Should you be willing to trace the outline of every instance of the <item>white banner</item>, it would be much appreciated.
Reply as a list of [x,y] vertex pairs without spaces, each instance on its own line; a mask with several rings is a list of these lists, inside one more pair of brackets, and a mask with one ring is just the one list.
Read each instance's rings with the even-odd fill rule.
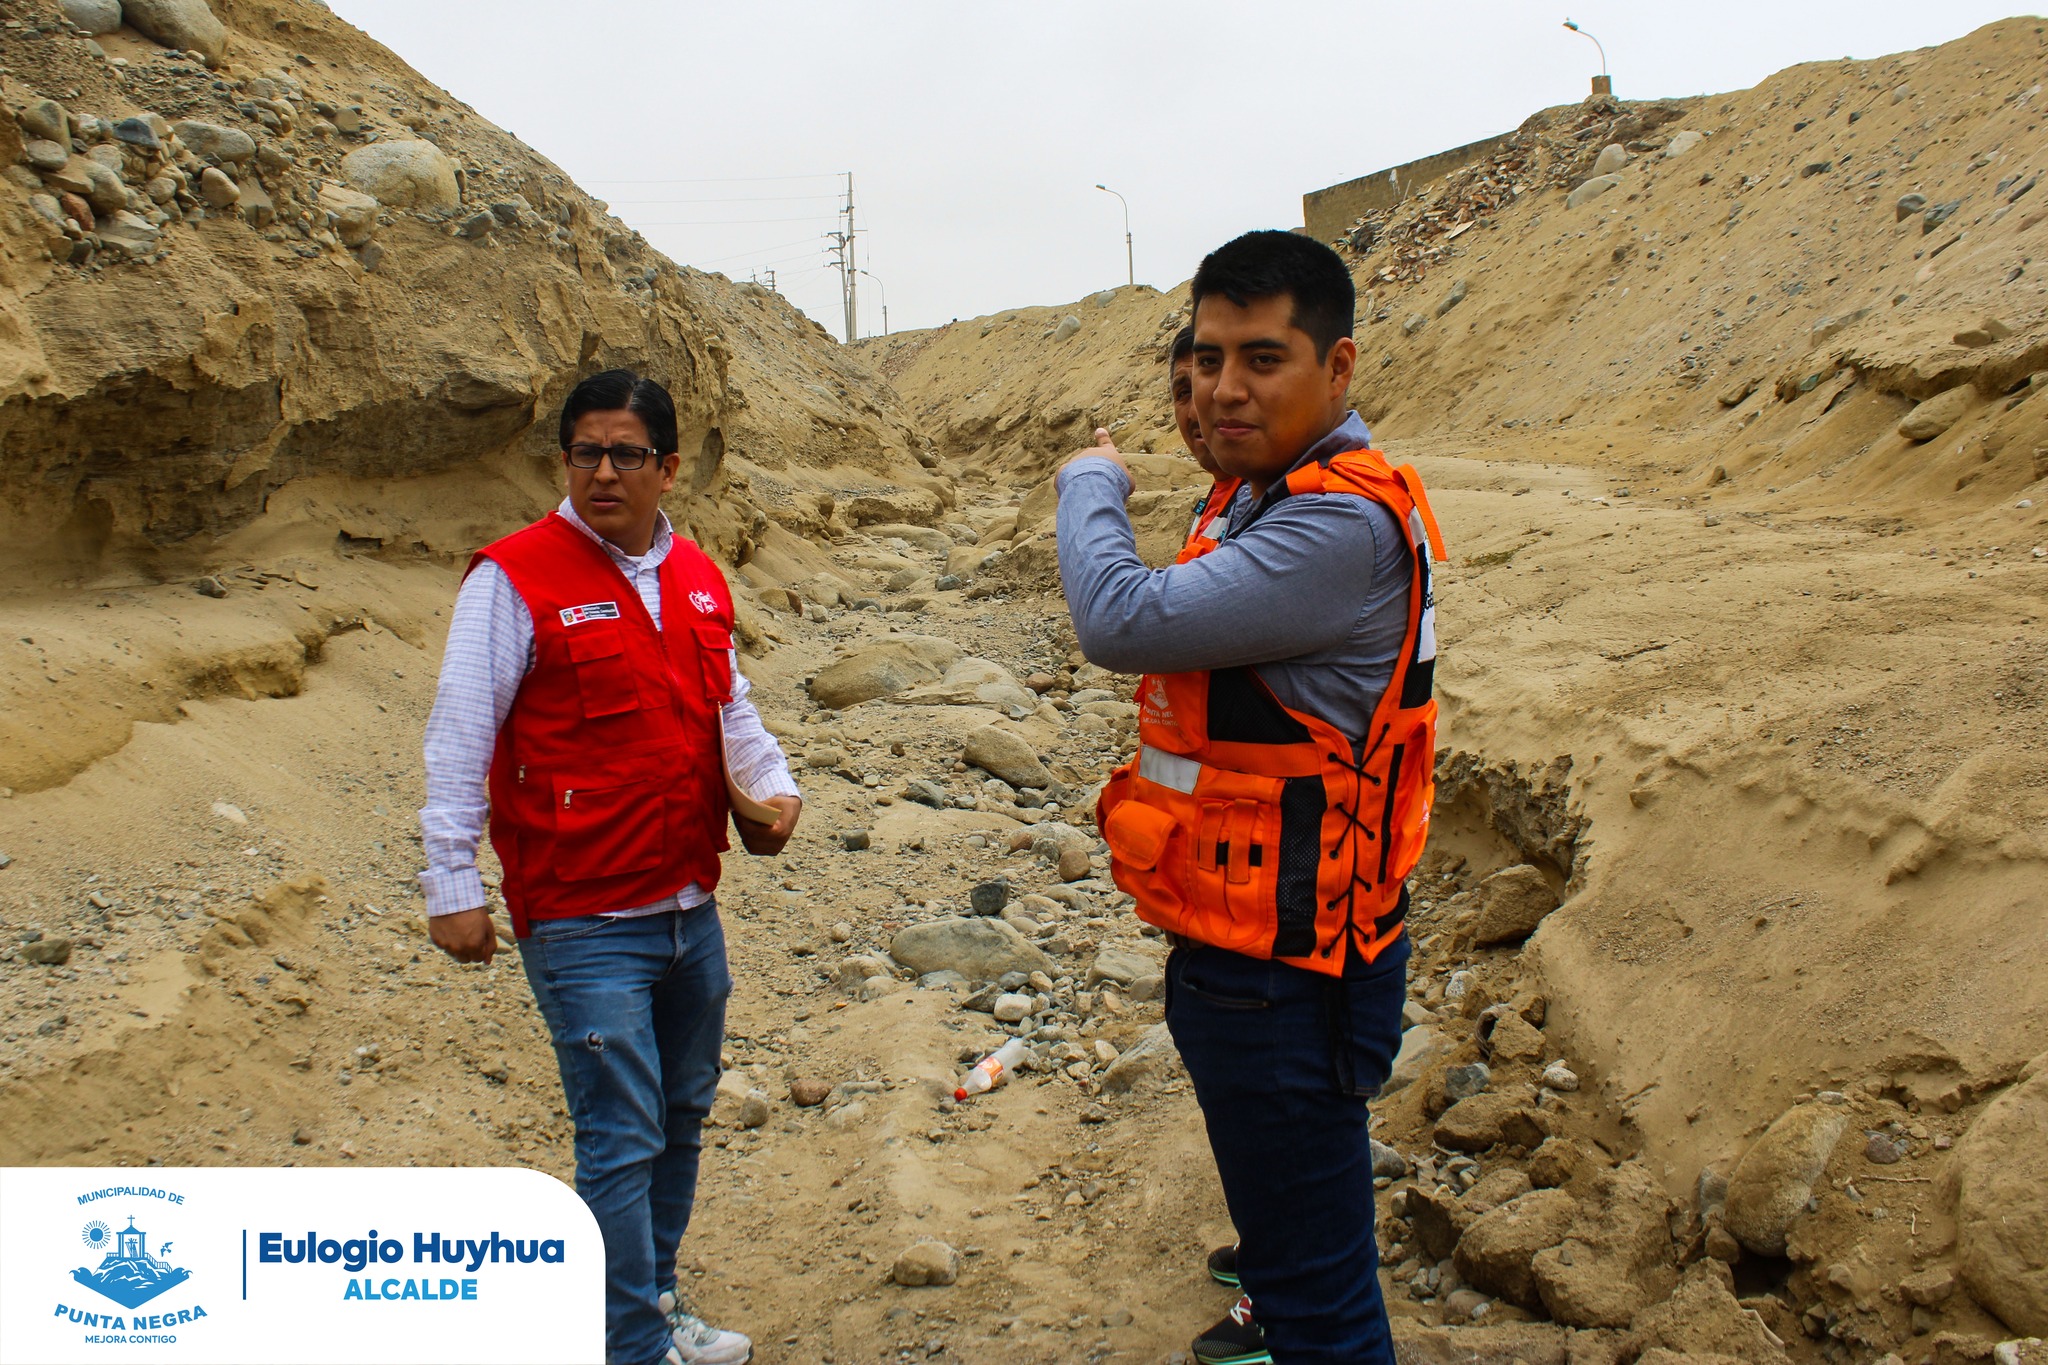
[[224,1169],[152,1168],[0,1168],[0,1364],[13,1365],[148,1361],[336,1365],[373,1360],[388,1365],[595,1365],[603,1360],[603,1247],[594,1219],[574,1191],[551,1177],[529,1170],[464,1168]]

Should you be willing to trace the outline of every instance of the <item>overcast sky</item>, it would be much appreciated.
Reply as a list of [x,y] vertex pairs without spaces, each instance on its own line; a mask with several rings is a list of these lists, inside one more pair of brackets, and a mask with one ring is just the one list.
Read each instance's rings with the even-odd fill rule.
[[[847,170],[854,174],[859,264],[881,279],[895,330],[1022,305],[1063,303],[1126,278],[1123,208],[1098,182],[1128,199],[1137,280],[1166,289],[1188,277],[1205,251],[1248,228],[1298,226],[1302,193],[1511,128],[1536,109],[1583,98],[1600,63],[1594,43],[1561,27],[1567,16],[1603,41],[1618,96],[1645,98],[1738,90],[1796,62],[1875,56],[1950,40],[2019,9],[1987,0],[1724,0],[1717,4],[1519,0],[1180,0],[857,0],[835,4],[772,0],[331,0],[332,8],[557,164],[673,259],[743,279],[773,268],[780,290],[838,336],[842,329],[839,286],[825,249]],[[881,291],[861,276],[860,332],[882,330]]]

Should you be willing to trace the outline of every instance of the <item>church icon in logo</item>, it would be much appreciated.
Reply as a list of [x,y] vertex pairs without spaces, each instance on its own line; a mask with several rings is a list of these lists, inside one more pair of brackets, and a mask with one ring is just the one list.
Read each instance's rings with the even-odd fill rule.
[[[147,1252],[145,1232],[135,1228],[132,1215],[127,1228],[112,1232],[113,1249],[106,1254],[97,1269],[77,1268],[71,1275],[75,1281],[132,1310],[188,1279],[191,1273]],[[84,1236],[88,1246],[104,1246],[110,1238],[106,1225],[96,1222],[86,1227]],[[173,1243],[164,1242],[159,1253],[168,1253]]]

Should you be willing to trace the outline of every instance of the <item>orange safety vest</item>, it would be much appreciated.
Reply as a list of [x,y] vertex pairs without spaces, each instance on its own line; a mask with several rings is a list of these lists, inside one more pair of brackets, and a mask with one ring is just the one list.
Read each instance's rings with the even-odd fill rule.
[[1235,478],[1216,479],[1198,512],[1186,542],[1176,559],[1175,564],[1185,563],[1214,549],[1220,542],[1219,538],[1207,534],[1209,526],[1227,509],[1243,481]]
[[1436,640],[1429,560],[1443,560],[1442,538],[1414,467],[1391,468],[1379,451],[1356,450],[1298,469],[1285,480],[1285,494],[1340,493],[1369,498],[1389,508],[1405,531],[1414,563],[1403,647],[1360,749],[1327,721],[1283,705],[1250,667],[1145,676],[1140,685],[1139,750],[1104,786],[1097,813],[1117,886],[1134,897],[1140,918],[1196,942],[1340,976],[1353,941],[1369,962],[1399,937],[1406,908],[1405,879],[1422,856],[1433,801],[1436,707],[1432,691]]

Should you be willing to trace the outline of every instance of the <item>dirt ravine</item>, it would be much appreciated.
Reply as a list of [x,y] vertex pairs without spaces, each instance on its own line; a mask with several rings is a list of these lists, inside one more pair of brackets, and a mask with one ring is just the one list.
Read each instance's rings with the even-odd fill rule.
[[[781,859],[729,858],[720,897],[738,985],[685,1283],[705,1316],[752,1333],[760,1361],[1166,1362],[1229,1303],[1201,1259],[1230,1236],[1194,1100],[1159,1022],[1160,944],[1109,882],[1092,793],[1134,744],[1133,684],[1078,655],[1057,591],[1050,473],[1099,423],[1133,456],[1143,551],[1169,559],[1202,482],[1168,421],[1162,357],[1188,294],[1129,288],[841,349],[774,295],[664,262],[542,160],[315,4],[217,2],[229,36],[210,70],[126,30],[86,42],[38,0],[0,38],[0,314],[0,520],[8,531],[0,616],[0,1161],[9,1164],[524,1164],[568,1178],[571,1131],[516,953],[465,969],[431,949],[415,887],[421,736],[463,558],[553,502],[549,414],[576,373],[631,362],[672,379],[691,429],[689,476],[669,512],[728,567],[756,700],[797,768],[807,814]],[[2048,656],[2048,332],[2041,290],[2043,24],[2016,19],[1919,54],[1803,66],[1728,96],[1544,111],[1512,147],[1348,235],[1361,297],[1358,403],[1390,453],[1421,468],[1443,526],[1440,798],[1416,902],[1405,1054],[1379,1110],[1382,1270],[1404,1362],[2039,1361],[2048,1324],[2048,777],[2042,711]],[[461,169],[452,206],[377,205],[373,232],[326,217],[354,150],[424,140]],[[42,213],[49,99],[103,201],[91,233]],[[1030,1039],[1033,1066],[994,1093],[955,1103],[958,1073],[1010,1035]],[[202,132],[143,151],[115,127],[149,115],[246,131],[251,152]],[[897,1258],[924,1241],[947,1283],[907,1286]],[[201,215],[207,169],[237,178],[245,199]]]

